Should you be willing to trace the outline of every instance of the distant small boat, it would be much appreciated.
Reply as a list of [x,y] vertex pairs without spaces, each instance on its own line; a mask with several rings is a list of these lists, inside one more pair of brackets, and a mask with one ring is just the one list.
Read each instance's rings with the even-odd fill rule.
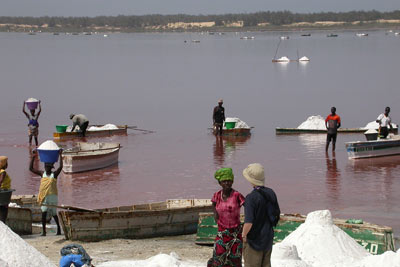
[[307,34],[301,34],[301,36],[306,37],[308,37],[312,35],[309,33]]
[[366,33],[356,33],[356,36],[361,37],[365,37],[369,35]]
[[289,36],[281,36],[280,38],[281,40],[285,40],[289,39]]
[[285,63],[290,62],[290,59],[288,57],[284,56],[282,57],[281,57],[277,59],[273,59],[272,62],[279,63]]
[[34,32],[29,32],[28,35],[36,35],[36,33]]
[[336,34],[328,34],[327,37],[338,37],[338,35]]
[[256,38],[253,36],[244,36],[239,39],[247,40],[251,40]]
[[193,40],[190,42],[195,43],[200,43],[200,40]]
[[54,32],[53,35],[59,35],[59,33],[58,32]]
[[400,32],[396,32],[394,33],[396,36],[400,35]]
[[110,35],[104,34],[103,37],[108,37]]
[[80,34],[75,32],[73,33],[71,34],[73,35],[78,35]]

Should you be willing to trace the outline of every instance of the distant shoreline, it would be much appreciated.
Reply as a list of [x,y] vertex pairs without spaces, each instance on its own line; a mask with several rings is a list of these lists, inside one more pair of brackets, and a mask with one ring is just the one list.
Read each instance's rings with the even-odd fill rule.
[[60,33],[92,33],[96,32],[103,33],[132,33],[139,32],[148,33],[155,32],[153,33],[162,32],[212,32],[216,33],[223,32],[296,32],[319,31],[341,31],[346,30],[357,31],[366,30],[370,31],[377,30],[392,30],[400,32],[400,21],[397,23],[366,23],[361,25],[357,25],[346,23],[334,25],[310,25],[304,26],[292,25],[270,26],[237,27],[214,26],[208,27],[179,27],[161,28],[161,26],[154,28],[133,28],[111,27],[87,27],[83,28],[65,27],[39,27],[28,25],[6,25],[9,27],[6,27],[0,24],[0,32],[23,32],[28,33],[32,32],[37,33],[37,32]]

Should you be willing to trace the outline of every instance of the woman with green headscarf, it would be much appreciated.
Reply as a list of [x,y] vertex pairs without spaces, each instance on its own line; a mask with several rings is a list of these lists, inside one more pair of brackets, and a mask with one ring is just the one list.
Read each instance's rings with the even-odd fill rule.
[[240,217],[240,209],[243,204],[245,199],[243,195],[232,188],[234,176],[231,168],[222,168],[217,170],[214,176],[223,190],[214,193],[212,200],[215,220],[218,225],[218,233],[214,244],[213,257],[209,259],[207,267],[221,267],[230,266],[235,267],[242,266],[242,241]]

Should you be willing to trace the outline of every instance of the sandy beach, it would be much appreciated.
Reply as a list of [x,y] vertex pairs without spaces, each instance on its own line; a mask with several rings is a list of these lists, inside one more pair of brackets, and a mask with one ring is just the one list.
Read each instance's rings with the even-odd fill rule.
[[187,235],[166,237],[145,239],[116,239],[97,242],[75,242],[65,239],[64,236],[57,236],[50,232],[47,236],[43,237],[38,234],[26,236],[22,236],[23,239],[51,260],[54,264],[58,265],[60,258],[60,249],[67,244],[76,243],[82,245],[93,260],[94,265],[110,261],[123,260],[136,260],[147,259],[160,253],[169,254],[174,251],[183,261],[189,261],[206,262],[212,255],[212,246],[201,246],[194,243],[195,239],[195,235]]

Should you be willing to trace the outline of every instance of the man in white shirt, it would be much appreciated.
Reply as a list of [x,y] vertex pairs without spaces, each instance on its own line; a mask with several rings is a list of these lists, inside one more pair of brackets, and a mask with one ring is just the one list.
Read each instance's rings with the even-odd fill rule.
[[389,115],[390,111],[390,107],[386,107],[385,109],[385,113],[379,115],[376,121],[378,124],[379,122],[379,134],[380,138],[385,138],[388,136],[389,132],[388,126],[390,129],[394,129],[393,128],[391,124],[391,119]]

